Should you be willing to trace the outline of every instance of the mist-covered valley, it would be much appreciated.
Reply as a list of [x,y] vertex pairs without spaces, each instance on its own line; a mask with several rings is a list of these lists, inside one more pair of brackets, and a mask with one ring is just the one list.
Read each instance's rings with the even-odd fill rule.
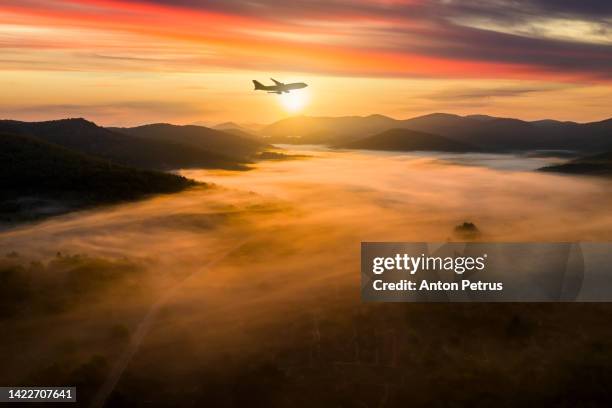
[[[498,396],[523,383],[525,396],[507,395],[508,401],[552,401],[569,382],[595,402],[608,395],[601,387],[612,377],[612,338],[608,323],[612,310],[605,305],[363,304],[359,297],[359,249],[361,241],[441,241],[466,239],[453,229],[459,224],[472,221],[478,228],[478,239],[489,241],[609,241],[612,233],[611,180],[604,178],[557,175],[532,171],[552,159],[506,156],[506,164],[498,168],[485,165],[494,159],[486,155],[444,155],[311,149],[307,146],[289,151],[296,159],[259,162],[252,171],[185,169],[180,175],[206,183],[178,193],[72,213],[4,230],[0,235],[2,292],[0,304],[2,327],[0,383],[26,385],[77,385],[80,403],[96,406],[316,406],[399,406],[409,398],[417,405],[434,389],[475,404],[484,381]],[[593,364],[599,365],[594,380],[576,380],[580,372]],[[546,386],[529,386],[534,376]]]

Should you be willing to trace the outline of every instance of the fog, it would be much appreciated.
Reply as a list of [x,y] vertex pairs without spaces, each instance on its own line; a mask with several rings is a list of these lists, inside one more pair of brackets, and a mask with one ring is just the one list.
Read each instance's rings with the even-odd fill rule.
[[[249,171],[180,170],[181,174],[208,184],[178,194],[159,196],[138,202],[78,212],[0,232],[0,254],[16,253],[6,260],[25,267],[35,260],[45,264],[77,254],[90,260],[75,260],[85,273],[102,260],[127,263],[134,272],[129,279],[104,277],[86,285],[87,295],[70,292],[71,301],[60,311],[31,313],[28,305],[6,322],[11,334],[0,342],[0,352],[8,357],[0,371],[1,384],[32,382],[44,377],[51,366],[67,379],[86,369],[95,371],[90,384],[83,384],[89,399],[105,382],[109,393],[114,390],[130,401],[131,391],[145,384],[166,395],[173,392],[157,384],[163,380],[176,385],[183,381],[208,382],[232,378],[232,384],[242,384],[235,373],[250,372],[256,361],[292,361],[286,364],[314,368],[331,349],[347,358],[336,345],[361,336],[354,319],[369,315],[376,306],[362,306],[359,297],[359,249],[361,241],[434,241],[461,240],[452,232],[455,225],[468,221],[475,223],[485,241],[608,241],[612,239],[611,182],[605,179],[544,174],[532,171],[546,160],[504,156],[504,166],[487,166],[488,162],[500,162],[493,157],[334,151],[304,147],[297,153],[310,156],[293,160],[260,162]],[[54,281],[66,281],[75,268],[64,265],[47,269],[44,280],[30,272],[31,287],[62,292],[65,288]],[[357,362],[369,358],[366,346],[356,354]],[[108,338],[114,332],[126,332],[124,337]],[[98,372],[95,366],[97,357],[104,359]]]

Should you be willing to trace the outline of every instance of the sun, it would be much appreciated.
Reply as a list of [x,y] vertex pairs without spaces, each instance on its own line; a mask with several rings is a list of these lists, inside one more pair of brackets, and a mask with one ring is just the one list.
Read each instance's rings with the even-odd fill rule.
[[308,91],[304,90],[299,90],[279,95],[279,101],[284,110],[290,113],[294,113],[302,111],[308,104],[309,100],[309,95]]

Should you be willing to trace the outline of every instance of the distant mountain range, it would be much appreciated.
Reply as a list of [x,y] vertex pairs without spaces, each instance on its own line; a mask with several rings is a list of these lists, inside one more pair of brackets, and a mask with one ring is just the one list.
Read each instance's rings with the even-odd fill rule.
[[248,154],[254,154],[263,149],[264,143],[246,139],[219,131],[199,126],[179,126],[163,124],[150,125],[133,128],[104,128],[84,119],[78,118],[39,122],[24,122],[8,120],[0,120],[0,132],[32,137],[89,155],[109,160],[119,164],[141,168],[162,170],[194,167],[236,169],[244,169]]
[[184,168],[214,168],[244,170],[252,159],[257,159],[267,146],[264,142],[200,126],[178,126],[166,124],[156,124],[130,128],[103,128],[83,118],[37,122],[25,122],[0,119],[0,180],[2,187],[0,194],[0,221],[13,221],[33,219],[94,205],[139,198],[149,194],[179,191],[196,183],[183,177],[157,171]]
[[244,137],[233,132],[243,132],[237,129],[229,131],[223,131],[206,127],[194,125],[186,125],[182,126],[162,123],[158,123],[129,128],[109,128],[107,129],[127,135],[145,139],[148,141],[177,144],[182,146],[186,146],[199,151],[210,152],[230,158],[236,161],[248,161],[249,157],[267,147],[261,140],[257,140],[252,137]]
[[406,129],[398,129],[396,128],[350,142],[337,146],[342,148],[357,149],[383,150],[390,151],[433,151],[458,152],[477,151],[478,149],[466,143],[454,140],[438,135]]
[[303,116],[293,117],[281,120],[262,128],[259,133],[272,143],[319,144],[338,145],[394,128],[402,128],[398,125],[400,121],[381,115],[371,115],[366,117],[356,116],[334,117],[311,117]]
[[263,128],[260,133],[269,143],[282,143],[343,145],[393,129],[407,129],[444,137],[480,150],[493,152],[539,150],[569,150],[598,152],[612,148],[612,119],[597,122],[585,123],[565,122],[550,120],[543,120],[530,122],[509,118],[502,118],[485,115],[475,115],[463,116],[441,113],[427,115],[404,120],[399,120],[380,115],[336,117],[292,117],[274,123]]

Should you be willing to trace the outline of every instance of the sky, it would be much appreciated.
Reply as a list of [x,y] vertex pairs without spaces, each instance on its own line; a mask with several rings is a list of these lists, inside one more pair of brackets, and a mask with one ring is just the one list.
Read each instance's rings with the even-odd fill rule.
[[[156,122],[213,124],[226,121],[242,123],[269,123],[294,114],[329,116],[383,114],[401,119],[434,112],[465,114],[480,113],[533,120],[548,118],[586,122],[612,117],[612,2],[608,0],[462,0],[423,1],[419,0],[199,0],[25,0],[0,2],[0,117],[27,120],[42,120],[82,116],[103,125],[133,125]],[[253,91],[252,78],[268,84],[271,77],[284,82],[305,81],[310,87],[282,97]]]

